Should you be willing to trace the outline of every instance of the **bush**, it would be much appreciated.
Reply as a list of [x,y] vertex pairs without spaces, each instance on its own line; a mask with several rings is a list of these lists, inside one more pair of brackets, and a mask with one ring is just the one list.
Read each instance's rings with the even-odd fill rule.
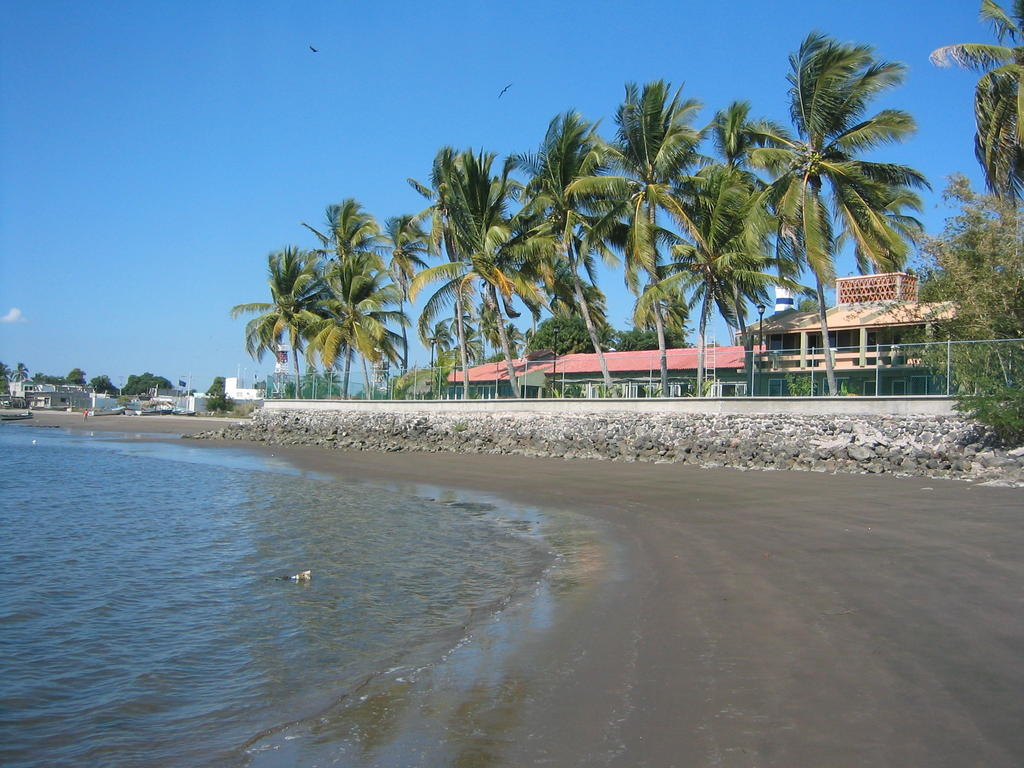
[[957,397],[957,410],[968,415],[975,420],[992,428],[998,438],[1007,445],[1024,445],[1024,389],[1009,386],[999,388],[990,393],[975,395],[961,395]]

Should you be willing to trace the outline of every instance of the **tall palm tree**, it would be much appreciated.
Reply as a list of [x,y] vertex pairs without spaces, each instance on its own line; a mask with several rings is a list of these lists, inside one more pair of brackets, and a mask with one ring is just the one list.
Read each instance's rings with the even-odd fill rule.
[[[409,289],[412,279],[417,271],[427,268],[426,258],[430,251],[428,236],[417,217],[409,214],[390,218],[385,222],[384,235],[387,244],[386,248],[390,255],[389,269],[394,282],[401,292],[402,300],[398,310],[404,314],[404,303],[409,300]],[[408,367],[408,340],[404,324],[402,324],[402,374]]]
[[321,317],[310,329],[310,349],[318,355],[325,368],[333,368],[340,358],[343,362],[343,377],[342,392],[347,396],[353,354],[359,354],[364,360],[376,364],[384,360],[397,363],[401,358],[399,351],[402,337],[389,328],[389,324],[402,324],[406,322],[404,313],[391,308],[400,304],[402,297],[401,290],[389,280],[389,272],[381,268],[378,257],[370,252],[331,263],[324,272],[323,279],[327,292],[318,307]]
[[[712,138],[718,155],[727,167],[740,175],[741,180],[752,190],[764,189],[764,182],[753,171],[750,161],[750,152],[758,147],[766,146],[767,137],[782,130],[778,124],[763,118],[751,118],[749,101],[734,101],[717,113],[711,127]],[[744,346],[750,348],[752,340],[746,329],[747,301],[751,299],[764,302],[768,296],[747,296],[742,293],[738,281],[734,286],[734,299],[736,307],[735,326],[744,342]],[[793,271],[788,265],[775,262],[781,278]],[[767,239],[764,243],[764,254],[770,253],[770,244]],[[751,212],[759,214],[763,209],[754,208]]]
[[249,354],[258,361],[267,350],[276,353],[276,347],[286,336],[292,349],[295,372],[296,397],[301,399],[299,357],[308,330],[319,320],[316,310],[320,301],[324,298],[324,286],[316,270],[313,255],[291,246],[268,255],[268,283],[272,301],[236,305],[231,310],[232,319],[244,314],[259,314],[246,324],[246,347]]
[[[626,230],[624,244],[627,282],[638,293],[640,276],[645,274],[649,283],[657,282],[659,265],[665,247],[678,241],[679,236],[666,228],[660,220],[665,218],[682,234],[697,238],[684,198],[679,194],[680,184],[693,167],[703,160],[697,150],[704,133],[690,125],[702,105],[697,100],[681,98],[679,88],[673,94],[668,83],[660,80],[646,84],[641,90],[636,84],[627,84],[625,98],[616,113],[616,140],[605,147],[605,158],[612,172],[579,180],[569,187],[574,194],[592,195],[620,202],[625,208]],[[667,392],[668,380],[664,322],[661,311],[656,303],[653,312],[659,343],[661,384],[662,392]]]
[[1019,199],[1024,191],[1024,0],[1012,0],[1010,13],[992,0],[981,0],[980,18],[992,27],[999,44],[965,43],[944,46],[931,53],[931,62],[944,67],[951,62],[983,74],[976,85],[975,100],[976,133],[975,140],[975,154],[984,171],[987,185],[997,196],[1010,199]]
[[516,318],[519,313],[512,309],[513,296],[518,295],[538,300],[540,296],[536,286],[538,245],[540,238],[532,238],[525,216],[510,214],[510,205],[518,196],[521,188],[510,176],[516,162],[508,157],[493,176],[492,169],[496,157],[493,153],[465,151],[459,154],[449,177],[450,215],[450,235],[462,260],[439,265],[422,272],[414,279],[411,296],[425,284],[440,280],[451,286],[455,296],[469,294],[469,284],[477,284],[484,303],[495,314],[513,396],[519,398],[521,393],[515,372],[506,325],[506,316]]
[[766,299],[768,287],[780,280],[765,270],[771,263],[764,250],[765,236],[771,222],[743,171],[727,166],[710,166],[701,170],[693,182],[689,208],[693,224],[700,235],[693,244],[681,243],[673,248],[673,260],[668,269],[672,274],[661,282],[667,288],[679,283],[690,291],[694,305],[700,305],[697,324],[698,354],[697,391],[702,393],[705,373],[706,333],[713,305],[729,325],[735,326],[741,309],[740,297],[749,296]]
[[[865,262],[889,268],[902,266],[906,258],[909,236],[920,227],[906,226],[913,219],[903,218],[897,226],[890,214],[920,207],[920,201],[911,189],[929,186],[920,172],[903,165],[866,161],[857,156],[887,143],[902,141],[916,129],[914,119],[903,110],[887,109],[868,115],[870,100],[901,83],[906,68],[901,63],[879,61],[870,46],[841,43],[813,32],[790,57],[789,89],[790,111],[796,134],[768,128],[762,138],[764,146],[749,151],[751,162],[774,173],[776,177],[765,193],[766,201],[782,220],[778,246],[808,266],[815,278],[823,345],[829,347],[824,284],[832,281],[840,233],[851,241]],[[825,360],[830,393],[837,393],[832,357],[826,351]]]
[[[430,220],[431,225],[429,234],[432,251],[439,255],[443,254],[452,263],[461,263],[461,257],[455,240],[453,223],[454,205],[452,191],[457,174],[457,156],[453,147],[445,146],[438,151],[432,164],[429,185],[425,185],[412,178],[408,179],[409,184],[430,201],[430,205],[418,216]],[[471,304],[472,287],[463,275],[451,278],[426,302],[420,320],[421,328],[436,320],[442,307],[452,303],[458,341],[464,396],[468,396],[469,382],[464,319]],[[419,290],[410,285],[410,298]]]
[[[597,326],[588,297],[588,287],[595,284],[594,256],[598,252],[610,265],[616,261],[604,242],[617,222],[618,208],[599,196],[588,196],[573,190],[577,181],[603,173],[603,147],[595,132],[596,126],[584,120],[578,113],[570,111],[556,117],[550,123],[541,146],[535,155],[521,155],[516,158],[518,165],[532,175],[526,189],[529,198],[528,209],[540,219],[540,230],[554,241],[556,261],[555,278],[562,274],[569,278],[576,312],[583,318],[600,366],[605,385],[610,387],[612,382],[603,351]],[[586,286],[580,275],[581,268],[586,271],[588,279]]]
[[350,258],[371,256],[380,261],[380,253],[385,244],[375,218],[363,208],[361,204],[353,198],[347,198],[339,204],[330,205],[326,208],[324,232],[319,230],[304,222],[300,224],[313,232],[320,242],[322,247],[313,252],[328,260],[343,261]]

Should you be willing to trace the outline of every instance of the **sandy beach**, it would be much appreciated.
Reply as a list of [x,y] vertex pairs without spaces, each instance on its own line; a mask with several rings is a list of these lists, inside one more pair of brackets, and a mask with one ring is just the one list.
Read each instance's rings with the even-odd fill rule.
[[[796,472],[746,472],[667,465],[470,455],[349,453],[302,447],[272,449],[304,469],[374,482],[420,484],[478,491],[543,508],[573,510],[601,529],[617,566],[594,577],[594,585],[542,631],[522,637],[502,671],[460,706],[463,765],[646,766],[1017,766],[1024,763],[1024,525],[1024,493],[1018,489],[979,487],[956,481]],[[41,413],[28,425],[170,436],[211,428],[209,420],[167,417],[101,417],[85,422],[80,414]]]

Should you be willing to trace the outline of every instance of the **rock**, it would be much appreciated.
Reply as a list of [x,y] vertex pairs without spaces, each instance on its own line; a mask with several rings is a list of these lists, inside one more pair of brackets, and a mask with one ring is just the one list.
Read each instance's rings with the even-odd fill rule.
[[219,438],[260,441],[269,444],[312,444],[328,449],[481,453],[685,463],[750,468],[956,476],[967,479],[1004,480],[1013,484],[1024,477],[1024,448],[1001,450],[990,431],[961,417],[832,417],[821,415],[762,415],[642,414],[627,412],[606,415],[574,414],[443,414],[430,412],[394,413],[299,411],[258,411],[249,423],[202,433],[194,438]]

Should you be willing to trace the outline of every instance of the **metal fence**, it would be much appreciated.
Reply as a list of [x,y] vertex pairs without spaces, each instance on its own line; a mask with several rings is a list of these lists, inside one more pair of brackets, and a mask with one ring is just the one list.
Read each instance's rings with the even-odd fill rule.
[[[839,396],[902,396],[976,394],[1007,386],[1024,387],[1024,339],[1006,339],[865,345],[852,347],[789,349],[759,349],[739,353],[735,348],[708,348],[705,357],[705,378],[698,382],[694,351],[668,353],[668,389],[662,392],[658,350],[631,358],[639,369],[613,375],[610,387],[596,371],[582,373],[559,370],[559,359],[517,360],[514,368],[523,397],[582,399],[604,398],[829,396],[825,355],[832,357]],[[310,373],[298,377],[277,374],[266,381],[267,398],[296,398],[326,400],[353,399],[372,400],[500,399],[513,397],[504,360],[472,368],[468,394],[464,393],[461,368],[414,367],[402,374],[379,369],[350,382],[346,393],[338,371]]]

